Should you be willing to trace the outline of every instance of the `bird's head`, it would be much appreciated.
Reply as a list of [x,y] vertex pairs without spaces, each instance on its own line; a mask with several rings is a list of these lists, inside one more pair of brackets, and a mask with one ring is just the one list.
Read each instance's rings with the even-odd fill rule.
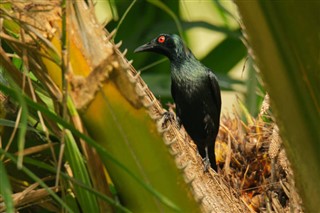
[[185,58],[191,54],[190,50],[187,48],[182,40],[178,35],[172,34],[173,35],[165,34],[161,34],[149,42],[135,49],[134,53],[141,52],[153,52],[167,56],[170,60],[171,61],[176,61]]

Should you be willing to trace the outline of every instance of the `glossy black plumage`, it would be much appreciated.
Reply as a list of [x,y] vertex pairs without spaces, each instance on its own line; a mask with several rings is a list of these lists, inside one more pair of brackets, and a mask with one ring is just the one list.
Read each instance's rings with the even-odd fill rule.
[[210,164],[213,169],[217,170],[214,151],[215,140],[218,133],[220,120],[221,103],[220,88],[216,77],[210,69],[206,67],[194,57],[192,53],[185,45],[179,36],[175,35],[161,34],[150,42],[137,48],[134,52],[141,52],[145,51],[154,52],[167,56],[169,58],[171,66],[171,92],[176,105],[176,113],[180,121],[190,136],[197,145],[200,155],[204,158],[205,170],[207,170]]

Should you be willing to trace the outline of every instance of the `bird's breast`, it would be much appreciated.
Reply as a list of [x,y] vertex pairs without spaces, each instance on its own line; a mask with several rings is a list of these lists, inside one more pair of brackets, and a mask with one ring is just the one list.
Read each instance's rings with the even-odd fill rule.
[[202,88],[203,86],[201,82],[201,79],[198,79],[197,77],[185,75],[183,76],[174,76],[173,74],[172,79],[172,83],[176,85],[178,90],[180,91],[179,93],[187,99],[187,100],[191,98],[195,95],[197,95],[202,92],[203,88]]

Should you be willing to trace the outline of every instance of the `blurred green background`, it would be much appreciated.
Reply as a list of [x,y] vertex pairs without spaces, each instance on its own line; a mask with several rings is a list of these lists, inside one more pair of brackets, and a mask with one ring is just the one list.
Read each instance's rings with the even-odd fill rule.
[[223,104],[222,109],[225,113],[231,111],[238,96],[245,103],[250,113],[254,116],[256,115],[264,95],[264,91],[261,87],[259,77],[254,70],[246,49],[242,41],[243,37],[240,30],[235,5],[230,1],[219,1],[215,0],[207,1],[160,1],[156,0],[148,1],[129,1],[125,0],[117,1],[109,1],[97,1],[98,6],[97,16],[101,23],[109,23],[105,26],[110,32],[114,29],[118,29],[114,39],[115,42],[123,41],[122,50],[128,48],[127,58],[134,61],[134,65],[155,95],[164,105],[169,102],[173,102],[170,93],[170,72],[169,61],[162,56],[150,53],[134,54],[133,50],[137,47],[149,41],[161,33],[170,33],[179,34],[185,41],[196,57],[215,72],[219,79],[220,86],[223,90],[222,94]]

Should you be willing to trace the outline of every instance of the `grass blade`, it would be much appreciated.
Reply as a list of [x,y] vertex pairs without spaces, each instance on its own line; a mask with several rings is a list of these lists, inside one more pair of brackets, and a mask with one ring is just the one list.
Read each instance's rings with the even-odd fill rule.
[[[12,197],[12,191],[8,176],[5,168],[1,160],[0,162],[0,194],[3,200],[4,200],[5,208],[4,210],[8,213],[11,213],[15,212],[14,203]],[[0,205],[0,212],[2,208]]]
[[[65,143],[66,147],[65,151],[65,155],[67,160],[70,164],[72,171],[73,174],[76,179],[79,180],[89,187],[93,187],[91,185],[90,179],[87,168],[86,168],[84,160],[76,143],[70,131],[66,130]],[[77,186],[75,186],[75,192],[79,201],[79,204],[84,212],[99,212],[99,209],[95,195]]]
[[[26,167],[22,165],[21,170],[32,179],[36,182],[39,183],[40,186],[47,190],[48,193],[63,207],[69,212],[73,212],[71,208],[56,194],[53,190],[49,188],[47,184],[46,184],[36,175],[30,170]],[[8,153],[1,149],[0,150],[0,154],[2,154],[4,155],[14,163],[17,164],[18,162],[18,160],[12,155]]]

